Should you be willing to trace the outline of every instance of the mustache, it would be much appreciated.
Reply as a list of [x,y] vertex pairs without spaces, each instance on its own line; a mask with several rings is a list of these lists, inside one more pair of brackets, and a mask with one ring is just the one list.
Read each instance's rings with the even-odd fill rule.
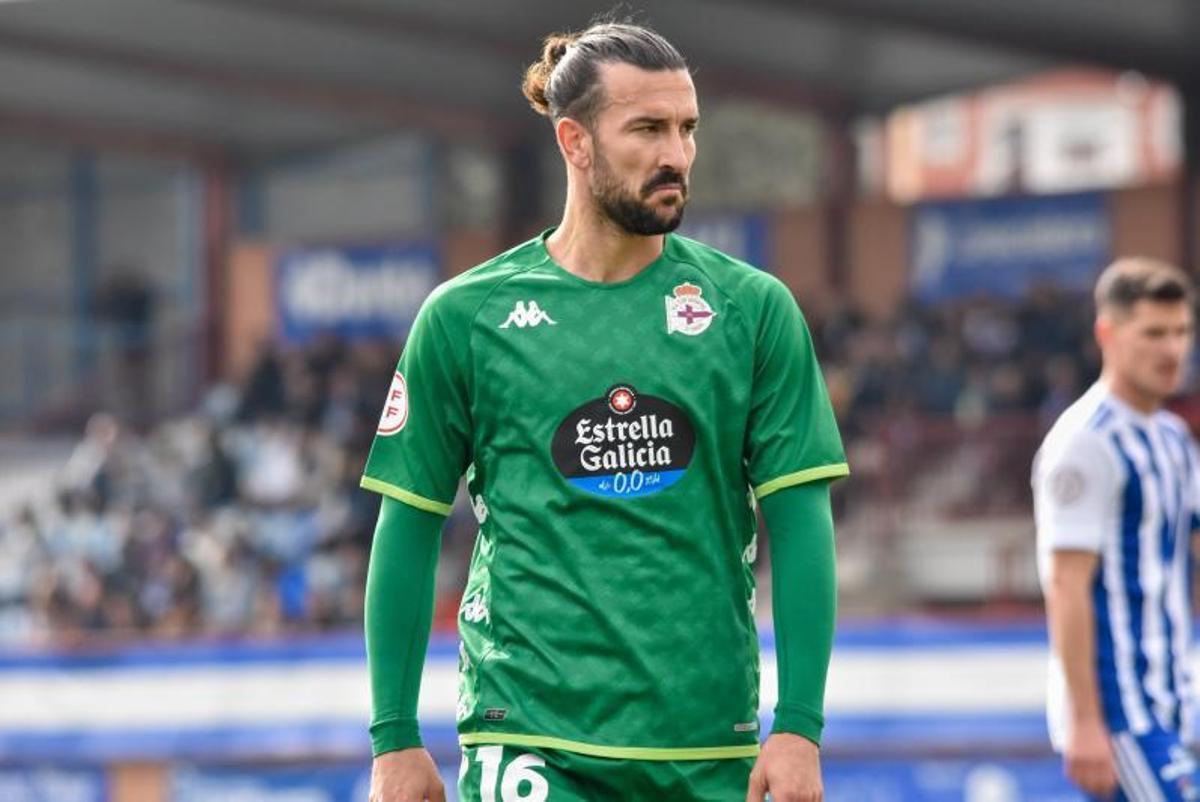
[[682,193],[686,196],[688,190],[687,181],[685,177],[676,171],[669,169],[664,169],[658,173],[643,185],[642,190],[643,196],[647,196],[660,187],[667,185],[679,185],[682,189]]

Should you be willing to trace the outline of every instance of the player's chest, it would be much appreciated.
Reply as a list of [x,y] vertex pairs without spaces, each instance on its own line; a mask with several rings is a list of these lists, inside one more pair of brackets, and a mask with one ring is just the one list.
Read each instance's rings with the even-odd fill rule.
[[1132,517],[1140,514],[1141,525],[1180,521],[1186,518],[1190,519],[1190,511],[1196,506],[1192,469],[1184,444],[1154,427],[1130,429],[1113,439],[1121,447],[1121,455],[1126,467],[1121,503],[1123,515]]
[[753,341],[739,311],[703,282],[673,278],[633,290],[541,290],[534,282],[495,294],[478,313],[472,339],[472,366],[475,396],[483,417],[504,419],[505,426],[525,421],[540,428],[564,418],[572,411],[595,404],[628,422],[638,436],[683,413],[709,415],[723,408],[733,412],[747,394],[753,370]]

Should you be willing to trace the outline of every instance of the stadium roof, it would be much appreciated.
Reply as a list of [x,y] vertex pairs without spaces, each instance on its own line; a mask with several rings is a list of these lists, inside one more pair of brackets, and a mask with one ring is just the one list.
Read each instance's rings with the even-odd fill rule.
[[[518,137],[537,121],[519,96],[521,68],[537,55],[539,38],[550,30],[583,27],[599,6],[582,0],[204,0],[38,0],[0,4],[0,137],[38,141],[55,140],[178,156],[263,154],[368,138],[388,130],[417,127],[453,135],[502,139]],[[1200,69],[1200,4],[1189,0],[761,0],[647,0],[628,6],[678,44],[695,68],[702,96],[719,94],[761,98],[812,107],[840,119],[955,90],[991,84],[1063,64],[1089,63],[1142,71],[1178,83],[1196,82]]]

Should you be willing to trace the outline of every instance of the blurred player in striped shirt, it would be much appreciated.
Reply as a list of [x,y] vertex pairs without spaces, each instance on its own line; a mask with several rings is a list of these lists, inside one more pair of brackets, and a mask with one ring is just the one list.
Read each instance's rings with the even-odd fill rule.
[[1181,385],[1193,339],[1193,294],[1190,279],[1175,267],[1146,259],[1122,259],[1108,268],[1097,281],[1095,333],[1104,359],[1101,379],[1062,414],[1043,442],[1034,463],[1033,481],[1040,570],[1052,644],[1048,715],[1052,742],[1063,755],[1067,774],[1091,799],[1150,802],[1200,799],[1195,761],[1185,744],[1192,739],[1193,702],[1188,658],[1191,625],[1190,545],[1200,503],[1197,449],[1184,422],[1161,406]]

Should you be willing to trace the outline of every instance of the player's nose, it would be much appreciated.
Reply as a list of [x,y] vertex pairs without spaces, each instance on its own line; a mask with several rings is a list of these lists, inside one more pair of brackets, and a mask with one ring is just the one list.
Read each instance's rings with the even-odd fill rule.
[[688,158],[686,145],[684,137],[679,131],[667,136],[659,155],[659,168],[669,168],[681,174],[686,173],[688,165]]

